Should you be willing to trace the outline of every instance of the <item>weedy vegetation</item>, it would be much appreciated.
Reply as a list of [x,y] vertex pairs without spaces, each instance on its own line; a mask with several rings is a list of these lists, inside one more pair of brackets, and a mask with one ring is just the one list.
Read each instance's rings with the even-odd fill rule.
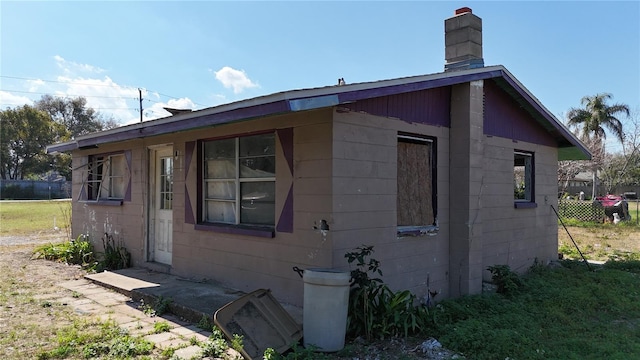
[[[368,258],[373,252],[373,247],[363,246],[346,255],[348,260],[355,263],[358,271],[352,272],[355,285],[350,299],[349,328],[351,337],[367,335],[371,338],[387,336],[405,336],[421,338],[435,337],[447,348],[474,359],[547,359],[592,358],[625,359],[630,354],[640,353],[640,279],[640,261],[636,255],[617,260],[611,260],[592,271],[579,261],[565,260],[553,268],[536,262],[525,275],[515,274],[506,264],[488,267],[497,288],[496,292],[442,301],[432,308],[423,307],[413,297],[389,291],[381,280],[373,280],[369,273],[381,274],[379,262]],[[397,298],[403,306],[390,306]],[[409,322],[405,316],[412,316]]]
[[153,343],[138,337],[132,337],[124,330],[120,328],[113,321],[109,321],[102,323],[92,323],[85,320],[77,320],[71,325],[60,329],[57,333],[57,346],[51,350],[39,352],[35,358],[40,359],[84,358],[86,359],[97,358],[126,359],[141,355],[149,355],[154,347]]

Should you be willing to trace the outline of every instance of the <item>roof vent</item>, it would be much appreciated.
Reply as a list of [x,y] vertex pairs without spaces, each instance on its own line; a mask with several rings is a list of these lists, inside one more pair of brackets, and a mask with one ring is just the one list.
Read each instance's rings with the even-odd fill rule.
[[180,109],[165,107],[163,107],[163,109],[169,112],[173,116],[185,113],[189,113],[193,111],[190,109]]
[[445,71],[453,71],[484,67],[484,63],[482,51],[482,19],[473,14],[471,9],[467,7],[463,7],[456,10],[453,17],[445,20]]

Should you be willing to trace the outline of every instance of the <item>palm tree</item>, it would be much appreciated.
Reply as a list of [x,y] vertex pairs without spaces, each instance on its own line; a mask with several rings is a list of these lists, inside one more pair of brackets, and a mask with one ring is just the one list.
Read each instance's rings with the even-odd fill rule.
[[[584,108],[571,108],[568,113],[568,125],[580,127],[582,132],[582,138],[591,142],[597,146],[596,152],[604,152],[602,140],[606,138],[606,132],[605,128],[612,132],[620,142],[624,142],[623,124],[615,115],[622,113],[629,117],[630,112],[627,104],[618,104],[608,105],[606,102],[612,98],[612,94],[608,93],[601,93],[593,96],[586,96],[582,98],[581,102]],[[593,173],[593,177],[592,200],[596,195],[597,168],[598,164],[594,164]]]

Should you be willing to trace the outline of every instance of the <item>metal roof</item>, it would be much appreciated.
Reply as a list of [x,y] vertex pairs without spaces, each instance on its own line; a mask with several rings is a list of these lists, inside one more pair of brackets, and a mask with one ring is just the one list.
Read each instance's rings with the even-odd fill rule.
[[200,110],[124,126],[81,136],[71,141],[47,146],[47,153],[66,152],[116,142],[214,126],[278,114],[330,107],[365,99],[453,85],[478,80],[492,79],[535,118],[557,141],[559,149],[559,160],[579,160],[592,158],[589,150],[504,67],[499,65],[472,69],[369,82],[286,91],[221,105]]

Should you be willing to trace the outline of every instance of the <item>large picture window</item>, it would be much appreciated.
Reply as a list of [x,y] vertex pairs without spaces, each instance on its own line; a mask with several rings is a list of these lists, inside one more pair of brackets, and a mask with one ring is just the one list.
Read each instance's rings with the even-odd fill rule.
[[436,226],[435,160],[434,151],[434,139],[408,135],[399,135],[397,149],[397,222],[399,233],[408,232],[414,232],[423,233],[425,228]]
[[124,154],[114,154],[110,155],[94,155],[89,157],[87,183],[87,195],[89,200],[108,200],[123,199],[128,181],[128,172],[127,163]]
[[275,134],[271,133],[244,137],[207,141],[202,142],[203,166],[202,217],[201,221],[207,223],[216,223],[273,226],[275,222]]

